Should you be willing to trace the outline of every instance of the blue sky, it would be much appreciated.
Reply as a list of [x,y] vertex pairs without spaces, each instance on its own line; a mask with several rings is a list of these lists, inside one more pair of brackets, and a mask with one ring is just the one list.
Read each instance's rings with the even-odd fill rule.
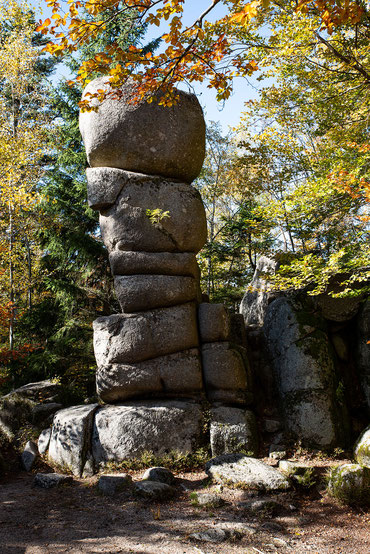
[[[216,92],[212,89],[207,89],[207,83],[199,84],[195,84],[194,91],[197,95],[205,113],[206,119],[220,122],[225,132],[227,132],[229,127],[235,127],[238,123],[245,102],[257,97],[260,84],[253,76],[247,80],[239,78],[234,81],[234,90],[232,95],[225,103],[221,103],[216,100]],[[202,12],[210,5],[211,0],[185,0],[184,11],[184,23],[190,24],[197,19]],[[44,0],[29,0],[30,4],[37,8],[41,6],[44,18],[51,16]],[[150,39],[157,36],[166,31],[165,25],[158,28],[152,26],[148,31],[147,38]],[[222,15],[223,6],[219,6],[208,16],[213,19],[218,18]],[[61,67],[57,73],[57,77],[63,77],[70,78],[66,70]]]

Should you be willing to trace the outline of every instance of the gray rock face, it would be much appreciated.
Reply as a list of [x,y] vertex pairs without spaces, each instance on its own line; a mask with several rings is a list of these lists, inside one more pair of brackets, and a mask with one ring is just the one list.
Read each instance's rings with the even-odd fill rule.
[[357,463],[370,469],[370,425],[361,435],[358,440],[355,446],[354,453],[355,458]]
[[332,470],[328,482],[328,490],[330,494],[339,500],[345,503],[363,506],[370,506],[370,469],[356,464],[344,464]]
[[105,406],[99,409],[96,414],[93,432],[93,455],[96,463],[104,463],[110,461],[120,462],[128,458],[139,457],[146,451],[150,451],[159,456],[174,451],[188,453],[199,447],[202,437],[203,415],[199,404],[189,402],[171,401],[142,401],[118,406]]
[[221,341],[226,341],[229,339],[230,331],[230,317],[227,309],[225,305],[221,304],[201,303],[198,308],[199,328],[201,342],[206,343]]
[[126,184],[129,178],[129,174],[123,170],[110,167],[99,167],[95,168],[86,168],[87,183],[88,205],[95,210],[101,210],[106,209],[113,205],[125,184]]
[[227,454],[217,457],[207,462],[205,470],[208,475],[217,482],[224,483],[237,483],[242,484],[247,488],[263,490],[287,490],[290,486],[289,481],[277,470],[257,459],[240,454]]
[[[130,174],[128,181],[113,206],[101,212],[100,219],[100,224],[103,240],[110,253],[114,250],[153,252],[198,252],[206,242],[207,232],[205,210],[199,192],[188,184],[171,181],[159,177],[137,174]],[[158,210],[168,212],[168,216],[154,222],[150,220],[147,210]]]
[[195,303],[188,303],[183,305],[143,312],[136,314],[119,314],[105,317],[101,317],[94,321],[94,350],[97,363],[99,367],[117,363],[134,363],[161,356],[193,348],[198,346],[198,338]]
[[208,399],[213,402],[229,402],[239,404],[244,404],[251,401],[250,393],[251,389],[249,385],[244,361],[240,351],[234,348],[227,342],[220,342],[216,343],[210,343],[202,345],[202,352],[203,374]]
[[154,392],[159,396],[192,397],[200,395],[202,388],[202,374],[199,351],[198,349],[192,349],[133,364],[114,364],[98,367],[96,375],[97,391],[100,398],[106,402],[111,403],[137,397],[151,396]]
[[146,252],[124,251],[114,250],[109,257],[111,268],[113,275],[165,275],[188,276],[199,279],[199,269],[194,253],[185,252],[181,253],[171,252]]
[[[190,401],[204,399],[204,387],[210,401],[243,405],[252,401],[252,387],[241,322],[236,333],[239,346],[228,343],[231,327],[229,313],[223,305],[203,305],[197,310],[201,297],[199,268],[195,256],[205,244],[207,237],[206,216],[200,193],[189,184],[200,173],[205,151],[205,125],[201,108],[195,96],[178,91],[178,103],[169,109],[158,105],[159,97],[152,103],[132,102],[137,85],[130,79],[120,91],[111,90],[107,78],[99,78],[89,84],[83,94],[105,91],[110,95],[102,101],[93,99],[97,111],[80,113],[80,126],[90,166],[87,172],[89,206],[100,211],[101,236],[108,250],[118,300],[123,313],[99,318],[94,322],[94,348],[97,365],[97,391],[103,402],[128,402],[115,406],[107,406],[87,413],[71,412],[55,419],[49,450],[50,456],[79,475],[93,473],[97,465],[139,456],[148,450],[160,456],[173,450],[188,453],[201,445],[204,421],[200,405]],[[228,450],[235,441],[249,448],[252,442],[252,415],[226,415],[221,410],[213,423],[213,442],[222,451]],[[142,485],[144,497],[152,498],[158,484],[148,481]],[[203,343],[202,353],[203,369],[199,351],[199,342]],[[226,419],[224,423],[216,422],[217,417]],[[172,403],[163,398],[177,398]]]
[[[155,102],[149,104],[143,101],[138,104],[131,101],[135,89],[131,80],[121,90],[121,99],[108,98],[101,102],[93,101],[94,106],[98,106],[98,112],[85,112],[80,114],[80,129],[84,142],[89,163],[93,167],[115,167],[137,172],[168,176],[190,182],[197,177],[201,169],[205,153],[205,125],[202,110],[198,101],[194,95],[178,90],[179,101],[176,105],[169,107],[160,106]],[[88,92],[94,93],[99,89],[110,91],[107,76],[93,80],[85,89],[83,96]]]
[[249,410],[222,406],[211,409],[210,437],[212,456],[218,456],[227,453],[238,452],[242,451],[250,453],[253,455],[257,454],[258,442],[257,426],[254,414]]
[[357,363],[361,381],[362,388],[367,404],[370,415],[370,344],[368,344],[370,333],[370,299],[368,299],[361,308],[357,321],[357,337],[356,353]]
[[225,504],[225,500],[219,495],[214,493],[206,493],[208,492],[203,493],[195,491],[191,495],[190,497],[193,504],[200,507],[215,508],[223,506]]
[[143,481],[147,480],[151,481],[155,481],[168,484],[169,485],[173,485],[175,482],[175,478],[171,471],[166,468],[162,467],[153,467],[146,470],[142,478]]
[[22,453],[21,458],[22,464],[25,470],[28,472],[32,469],[33,465],[37,458],[39,454],[37,446],[33,441],[28,441],[25,446],[24,450]]
[[58,411],[63,408],[63,404],[52,402],[47,402],[42,404],[38,404],[32,408],[32,419],[35,424],[37,424],[47,419]]
[[245,324],[248,325],[263,325],[267,308],[270,302],[276,297],[276,293],[273,292],[271,285],[266,278],[265,274],[274,274],[276,270],[277,265],[275,261],[264,256],[262,256],[258,259],[255,272],[252,280],[249,286],[252,290],[245,293],[240,306],[240,313],[244,316]]
[[333,297],[328,294],[317,295],[315,302],[321,312],[324,318],[333,321],[340,322],[347,321],[353,318],[357,313],[362,300],[361,296],[353,297]]
[[200,394],[202,390],[202,372],[198,348],[187,350],[135,364],[115,364],[99,367],[96,373],[96,381],[97,393],[104,402],[114,403],[131,398],[149,396],[156,392],[159,396],[193,397]]
[[5,398],[9,397],[16,394],[16,395],[28,398],[34,401],[39,401],[39,396],[41,395],[46,398],[57,395],[61,392],[62,386],[61,384],[52,380],[44,380],[36,382],[33,383],[29,383],[13,391],[4,397]]
[[229,338],[230,342],[231,342],[244,348],[248,347],[247,346],[247,339],[246,328],[243,315],[239,313],[235,314],[230,314],[230,334]]
[[203,531],[191,534],[190,537],[193,540],[197,541],[201,541],[213,543],[220,543],[226,541],[229,537],[227,531],[221,528],[217,527],[218,528],[210,528]]
[[38,487],[47,489],[51,488],[56,487],[62,484],[70,483],[74,480],[71,476],[55,473],[45,474],[41,473],[37,473],[34,480],[33,485]]
[[95,412],[98,406],[97,404],[70,407],[62,410],[56,414],[54,418],[48,453],[50,459],[61,467],[65,467],[77,476],[81,476],[89,453],[93,418]]
[[304,443],[326,448],[346,443],[348,426],[344,407],[337,398],[336,393],[339,383],[333,356],[326,333],[324,332],[325,324],[321,318],[309,311],[298,302],[281,296],[270,304],[265,317],[264,330],[273,366],[281,402],[283,407],[286,429],[290,434],[301,439]]
[[130,475],[123,473],[125,474],[106,474],[99,477],[98,484],[98,488],[101,493],[108,496],[111,496],[128,488],[132,486],[132,479]]
[[41,455],[45,454],[47,451],[49,446],[51,435],[52,428],[47,428],[49,429],[44,429],[41,433],[38,439],[38,450]]
[[176,492],[175,488],[167,484],[162,482],[146,480],[135,484],[135,491],[137,495],[143,498],[154,501],[161,501],[169,499],[175,496]]
[[122,312],[130,313],[164,307],[174,306],[196,300],[198,293],[198,283],[194,278],[182,276],[154,275],[131,275],[129,276],[116,276],[114,281],[116,294],[121,307]]
[[[20,428],[27,424],[42,424],[55,410],[57,406],[62,406],[51,401],[57,398],[62,389],[61,385],[50,380],[45,380],[33,383],[30,383],[19,388],[0,398],[0,429],[9,439],[13,440]],[[40,402],[41,397],[45,403]]]

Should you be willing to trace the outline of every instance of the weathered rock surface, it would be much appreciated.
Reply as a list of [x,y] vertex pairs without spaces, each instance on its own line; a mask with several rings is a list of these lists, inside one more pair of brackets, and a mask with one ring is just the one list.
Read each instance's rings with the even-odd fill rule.
[[192,397],[201,395],[202,389],[202,373],[199,350],[191,349],[133,364],[114,364],[98,367],[96,374],[97,392],[101,399],[108,403],[114,403],[132,398],[150,396],[155,392],[159,396]]
[[328,483],[328,490],[332,496],[345,503],[363,506],[370,506],[370,469],[356,464],[345,464],[333,469],[331,472]]
[[162,467],[153,467],[147,469],[144,473],[142,477],[143,481],[149,480],[150,481],[154,481],[168,484],[169,485],[174,485],[176,480],[172,472],[166,468]]
[[96,414],[92,439],[93,455],[96,463],[104,463],[110,461],[119,462],[127,458],[139,457],[146,451],[150,451],[159,456],[174,451],[185,453],[190,453],[200,445],[202,438],[203,417],[200,405],[192,402],[170,401],[139,401],[117,406],[105,406],[99,409]]
[[135,491],[137,495],[146,499],[156,501],[161,501],[169,499],[176,495],[176,489],[168,484],[162,482],[146,480],[141,482],[135,483]]
[[44,380],[39,382],[29,383],[16,389],[4,397],[5,398],[16,395],[28,398],[36,402],[39,402],[41,397],[46,400],[50,397],[54,397],[60,393],[62,389],[62,385],[54,380]]
[[192,503],[193,504],[200,507],[213,508],[217,508],[222,506],[225,504],[225,500],[219,495],[214,493],[204,492],[200,492],[194,491],[190,496]]
[[362,306],[357,319],[357,336],[356,355],[358,368],[363,392],[367,403],[369,413],[370,415],[370,344],[368,343],[370,335],[370,298]]
[[41,455],[45,454],[47,451],[49,446],[51,435],[52,430],[51,428],[47,428],[42,431],[38,439],[38,450]]
[[[98,111],[84,112],[80,114],[80,128],[90,166],[94,167],[105,166],[125,169],[132,171],[173,177],[190,182],[197,177],[201,169],[205,153],[205,125],[202,110],[196,97],[183,91],[176,91],[180,101],[170,107],[159,106],[155,101],[149,105],[145,100],[137,103],[131,101],[134,90],[133,82],[129,81],[121,90],[120,99],[107,98],[101,102],[94,100],[93,105],[98,107]],[[110,91],[107,76],[93,80],[85,89],[83,95],[89,92],[93,93],[100,89]]]
[[200,532],[192,533],[189,538],[196,541],[201,541],[214,543],[218,543],[226,541],[229,537],[229,534],[223,528],[218,527],[216,528],[210,528]]
[[257,532],[255,528],[243,523],[229,522],[223,522],[212,527],[196,533],[191,534],[189,538],[193,540],[214,543],[220,543],[228,540],[232,542],[239,540],[246,535],[252,535]]
[[233,313],[235,314],[230,314],[230,333],[229,337],[229,341],[244,348],[247,348],[247,337],[246,328],[243,315],[238,313]]
[[15,437],[15,433],[21,428],[24,423],[32,421],[32,409],[34,406],[34,402],[29,398],[13,392],[5,396],[0,399],[0,431],[11,440]]
[[276,293],[273,292],[271,285],[266,278],[266,274],[274,274],[276,270],[277,264],[275,261],[264,256],[261,256],[258,260],[253,278],[249,285],[252,290],[245,293],[240,306],[240,313],[243,315],[246,325],[263,325],[267,308],[270,302],[276,297]]
[[256,420],[252,411],[237,408],[221,406],[216,408],[211,409],[210,438],[211,448],[213,456],[218,456],[222,454],[243,451],[256,455],[258,447],[258,436]]
[[100,210],[108,208],[114,204],[122,189],[127,182],[129,175],[128,173],[120,169],[109,167],[98,167],[94,168],[86,168],[88,204],[93,210]]
[[361,435],[358,440],[355,446],[354,453],[355,458],[358,464],[370,468],[370,425]]
[[39,452],[36,444],[32,441],[28,441],[26,444],[21,456],[21,461],[24,469],[28,472],[31,470],[39,454]]
[[218,342],[216,343],[209,343],[202,345],[202,353],[203,375],[208,399],[213,402],[220,402],[240,404],[250,403],[252,399],[251,394],[251,388],[246,370],[246,363],[242,356],[241,349],[234,347],[228,342]]
[[265,514],[274,515],[278,512],[283,509],[283,505],[270,498],[260,498],[262,499],[252,500],[248,502],[243,502],[243,507],[249,510],[253,513],[261,513]]
[[198,309],[199,326],[200,338],[202,343],[208,343],[220,341],[226,341],[229,339],[230,331],[230,317],[227,309],[225,305],[221,304],[201,303]]
[[195,304],[189,303],[178,306],[158,309],[137,314],[118,314],[105,317],[101,317],[94,321],[94,351],[98,367],[116,363],[134,363],[193,348],[198,346],[198,337]]
[[132,486],[132,479],[130,475],[125,473],[121,474],[106,474],[99,477],[98,484],[98,488],[101,493],[105,495],[111,496],[128,488]]
[[32,420],[34,424],[38,424],[46,420],[55,414],[55,413],[63,408],[63,406],[61,403],[49,402],[44,403],[35,405],[32,409],[31,416],[32,414]]
[[248,488],[262,490],[285,490],[290,487],[290,483],[280,472],[264,463],[260,460],[240,454],[226,454],[212,459],[206,465],[205,469],[207,474],[218,483],[240,484]]
[[46,419],[53,413],[62,406],[53,400],[58,399],[63,387],[58,383],[51,380],[45,380],[37,382],[30,383],[19,388],[0,398],[0,429],[11,441],[22,426],[29,424],[47,424]]
[[345,444],[348,439],[348,427],[347,414],[343,405],[337,400],[336,393],[339,383],[333,356],[325,329],[325,322],[311,310],[297,300],[281,297],[270,304],[265,316],[264,331],[272,361],[280,398],[284,413],[285,425],[287,432],[299,438],[305,443],[324,448]]
[[199,279],[199,268],[197,263],[195,254],[191,252],[185,252],[181,253],[175,252],[146,252],[124,251],[116,250],[111,253],[109,257],[111,268],[113,275],[173,275],[194,277]]
[[81,476],[83,472],[84,466],[89,454],[93,421],[93,416],[98,406],[98,404],[76,406],[62,410],[56,414],[54,418],[48,453],[50,460],[62,467],[66,468],[77,476]]
[[43,474],[45,473],[37,473],[34,479],[33,485],[39,487],[47,489],[49,488],[56,487],[62,484],[70,483],[74,480],[71,476],[55,473]]
[[[101,212],[100,223],[102,238],[110,253],[114,250],[153,252],[192,252],[197,253],[205,243],[207,235],[206,217],[204,207],[199,192],[189,184],[170,181],[159,177],[136,174],[131,174],[126,185],[113,206]],[[147,210],[160,210],[168,213],[168,215],[152,223],[148,214]]]
[[[362,301],[362,296],[348,297],[334,297],[326,293],[313,298],[315,303],[320,310],[324,318],[333,321],[339,322],[348,321],[353,318],[356,314]],[[329,286],[329,291],[332,289]]]
[[158,308],[174,306],[196,300],[198,295],[198,283],[194,278],[183,276],[153,275],[130,275],[128,276],[116,276],[114,281],[117,298],[121,307],[122,312],[131,313]]

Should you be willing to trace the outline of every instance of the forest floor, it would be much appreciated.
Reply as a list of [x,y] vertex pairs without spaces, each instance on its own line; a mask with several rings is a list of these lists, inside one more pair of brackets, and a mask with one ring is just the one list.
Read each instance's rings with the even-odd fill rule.
[[[96,485],[98,478],[74,479],[72,483],[48,490],[33,487],[34,473],[16,472],[6,474],[0,483],[0,554],[88,553],[177,554],[211,554],[324,553],[363,554],[370,552],[370,514],[360,509],[342,506],[327,495],[323,486],[304,493],[298,490],[268,496],[283,504],[276,515],[263,511],[253,515],[245,503],[262,495],[238,489],[223,488],[221,495],[226,501],[225,505],[216,509],[206,509],[193,506],[190,497],[191,491],[210,491],[214,489],[202,471],[178,474],[178,494],[175,499],[158,504],[140,500],[128,492],[123,492],[110,497],[101,495]],[[213,543],[191,539],[191,535],[213,527],[237,531],[241,526],[243,533],[233,533],[225,542]],[[144,472],[131,472],[133,479],[138,481]],[[49,472],[54,470],[40,465],[35,471]]]

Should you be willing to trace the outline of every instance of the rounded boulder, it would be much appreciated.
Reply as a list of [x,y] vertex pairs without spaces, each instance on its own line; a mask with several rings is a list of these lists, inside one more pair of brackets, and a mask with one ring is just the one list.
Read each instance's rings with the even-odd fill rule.
[[85,146],[88,160],[91,167],[114,167],[140,173],[173,177],[190,183],[199,175],[205,155],[205,124],[202,109],[195,95],[177,90],[178,99],[177,103],[169,107],[160,106],[156,101],[149,103],[144,100],[139,102],[132,101],[135,91],[133,82],[128,80],[116,97],[107,77],[92,80],[84,90],[83,98],[98,91],[113,92],[101,101],[97,99],[92,99],[92,105],[98,111],[80,112],[80,130]]

